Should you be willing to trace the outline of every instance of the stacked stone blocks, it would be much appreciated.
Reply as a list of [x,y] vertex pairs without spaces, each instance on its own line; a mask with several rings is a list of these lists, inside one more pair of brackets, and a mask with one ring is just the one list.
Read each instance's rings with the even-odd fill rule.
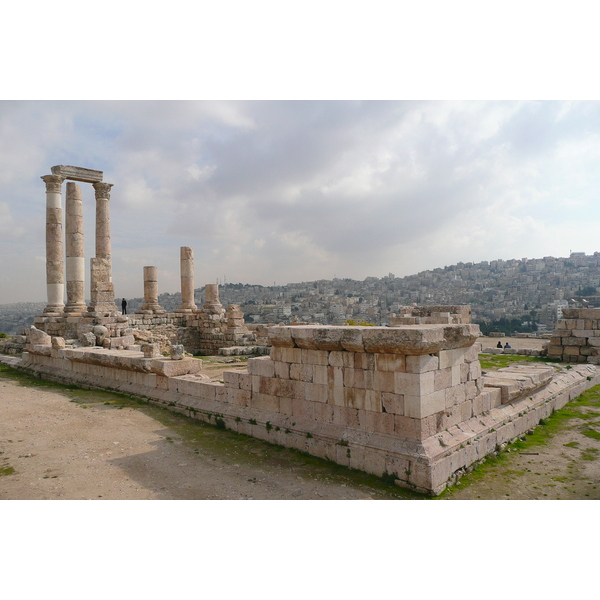
[[565,362],[600,364],[600,309],[589,308],[587,309],[563,309],[563,318],[559,319],[548,348],[548,357],[557,358]]

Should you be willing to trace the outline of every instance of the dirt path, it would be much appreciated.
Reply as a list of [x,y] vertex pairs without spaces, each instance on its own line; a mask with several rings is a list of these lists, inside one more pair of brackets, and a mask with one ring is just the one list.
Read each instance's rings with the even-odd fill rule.
[[[177,414],[114,394],[70,388],[34,379],[0,365],[0,499],[419,499],[423,497],[384,483],[380,479],[293,451],[187,419]],[[570,420],[562,419],[560,426],[538,427],[535,434],[481,467],[443,495],[441,499],[600,499],[600,392],[574,411]]]
[[254,439],[190,420],[177,414],[106,392],[72,389],[27,377],[0,365],[0,499],[378,499],[411,498],[416,496],[395,487],[386,485],[377,478],[330,464],[284,448],[274,447]]

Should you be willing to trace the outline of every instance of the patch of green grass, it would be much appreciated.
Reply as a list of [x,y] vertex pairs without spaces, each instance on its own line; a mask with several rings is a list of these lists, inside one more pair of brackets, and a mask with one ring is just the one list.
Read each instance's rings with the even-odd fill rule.
[[12,467],[8,465],[0,465],[0,476],[6,476],[11,475],[15,473],[15,469]]
[[568,447],[576,448],[579,446],[579,442],[575,441],[574,441],[567,443],[563,444],[563,446]]
[[593,439],[600,440],[600,432],[594,429],[588,428],[581,431],[581,433],[587,437]]
[[596,448],[592,448],[588,449],[582,450],[581,457],[582,460],[593,461],[598,459],[598,449]]
[[480,354],[479,358],[482,369],[497,369],[509,366],[514,364],[536,362],[555,362],[543,357],[535,357],[522,355],[498,354]]

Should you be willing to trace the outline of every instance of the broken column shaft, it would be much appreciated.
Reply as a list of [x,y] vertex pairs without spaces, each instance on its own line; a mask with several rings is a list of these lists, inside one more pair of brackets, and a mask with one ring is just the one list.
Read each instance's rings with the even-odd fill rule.
[[193,249],[189,247],[180,247],[180,254],[181,289],[182,303],[174,312],[193,312],[198,309],[194,301],[194,260]]
[[158,270],[156,266],[146,266],[143,268],[144,278],[144,303],[139,311],[136,311],[137,314],[154,313],[164,313],[167,311],[158,304]]

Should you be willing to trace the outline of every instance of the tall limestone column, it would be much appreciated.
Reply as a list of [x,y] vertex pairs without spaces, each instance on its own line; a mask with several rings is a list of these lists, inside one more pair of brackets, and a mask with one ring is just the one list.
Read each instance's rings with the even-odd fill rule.
[[136,314],[155,314],[166,313],[166,310],[158,304],[158,270],[156,266],[146,266],[143,268],[144,278],[144,303],[138,311],[136,311]]
[[87,311],[85,300],[84,276],[85,268],[84,243],[83,210],[81,190],[79,186],[72,182],[67,182],[66,194],[65,236],[67,303],[63,311],[73,316],[78,316]]
[[94,182],[93,186],[95,190],[96,208],[96,223],[95,242],[96,258],[107,259],[111,264],[111,244],[110,221],[110,208],[109,204],[111,187],[114,185],[103,182]]
[[46,183],[46,271],[48,303],[43,312],[45,316],[61,316],[64,306],[64,274],[63,241],[62,211],[61,198],[61,186],[64,178],[56,175],[47,175],[40,178]]
[[103,182],[94,182],[93,186],[95,190],[96,204],[96,257],[91,259],[91,302],[88,308],[90,313],[117,313],[118,309],[114,302],[114,285],[112,281],[111,243],[110,228],[110,210],[109,205],[111,184]]
[[193,249],[189,247],[180,247],[180,254],[181,289],[182,300],[182,304],[174,311],[178,313],[188,313],[197,311],[197,307],[194,301],[194,260]]

